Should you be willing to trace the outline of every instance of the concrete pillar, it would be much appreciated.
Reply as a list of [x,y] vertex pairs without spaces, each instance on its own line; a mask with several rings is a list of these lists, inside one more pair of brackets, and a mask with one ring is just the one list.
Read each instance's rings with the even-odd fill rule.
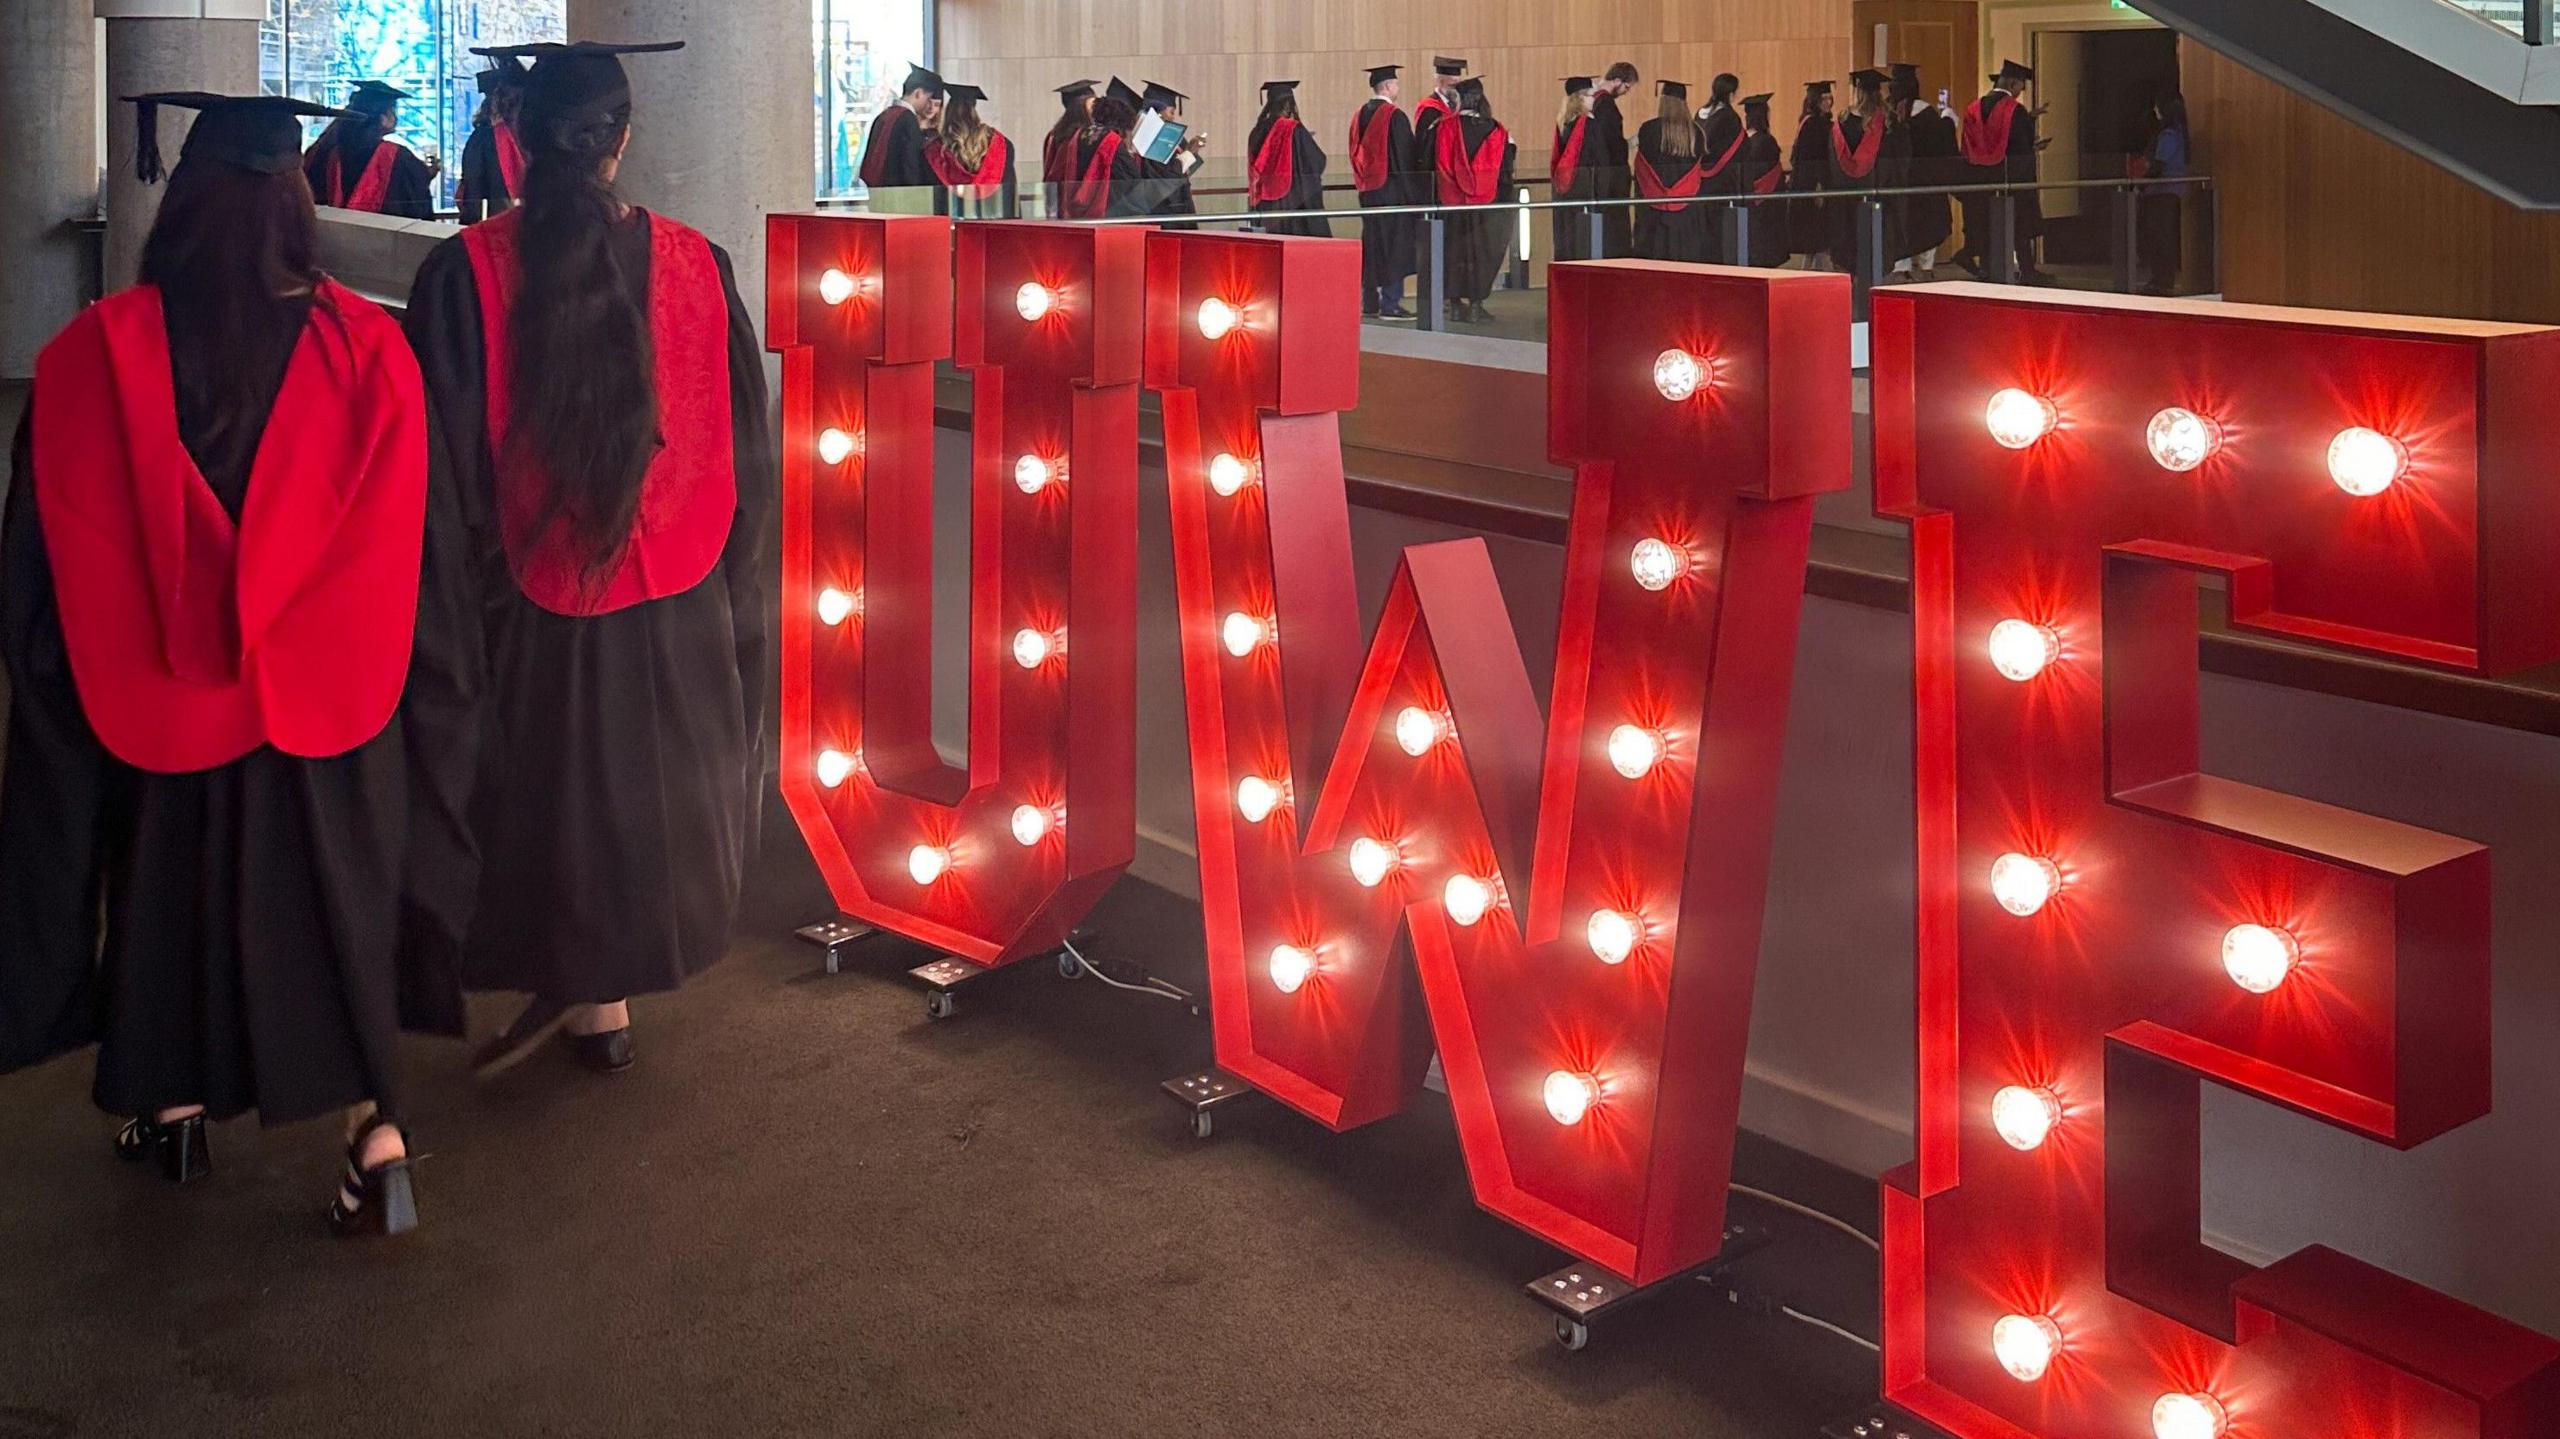
[[31,377],[36,352],[78,309],[85,272],[83,240],[71,230],[72,221],[91,212],[96,196],[95,118],[97,102],[91,0],[12,0],[0,6],[0,381]]
[[[259,25],[267,9],[263,0],[96,0],[96,14],[106,21],[106,82],[110,101],[132,94],[188,90],[247,96],[259,91]],[[158,209],[160,187],[136,180],[137,116],[134,107],[112,102],[107,127],[105,278],[109,291],[134,282],[145,240]],[[173,167],[195,115],[192,111],[165,108],[159,111],[159,141],[164,162]]]
[[693,225],[731,254],[749,313],[763,323],[764,216],[814,206],[813,30],[809,0],[567,0],[566,33],[572,39],[617,43],[681,39],[688,43],[682,52],[626,57],[635,103],[633,137],[620,171],[620,187],[628,200]]

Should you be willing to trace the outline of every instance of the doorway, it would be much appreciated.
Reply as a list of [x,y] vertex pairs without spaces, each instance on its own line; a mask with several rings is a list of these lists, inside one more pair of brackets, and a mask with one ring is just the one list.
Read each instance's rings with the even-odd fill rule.
[[[2121,178],[2148,148],[2150,107],[2161,95],[2179,90],[2178,38],[2167,28],[2106,28],[2035,31],[2036,98],[2049,109],[2041,133],[2053,139],[2040,170],[2047,181]],[[2046,193],[2044,257],[2049,264],[2107,264],[2111,258],[2108,227],[2112,204],[2105,191]]]

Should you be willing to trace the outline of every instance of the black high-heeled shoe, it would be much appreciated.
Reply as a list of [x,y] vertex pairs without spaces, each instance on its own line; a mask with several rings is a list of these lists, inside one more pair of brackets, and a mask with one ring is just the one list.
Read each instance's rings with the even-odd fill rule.
[[156,1156],[162,1175],[172,1184],[185,1185],[207,1177],[212,1170],[206,1117],[201,1113],[165,1123],[142,1116],[129,1120],[114,1141],[118,1158],[131,1164]]
[[[368,1169],[361,1162],[367,1139],[379,1128],[395,1126],[377,1113],[364,1124],[349,1143],[347,1171],[340,1194],[332,1199],[328,1214],[332,1232],[339,1238],[388,1237],[406,1234],[418,1226],[412,1157],[405,1156]],[[350,1209],[345,1200],[349,1193],[356,1195],[358,1203]],[[401,1131],[405,1149],[407,1142],[406,1130]]]

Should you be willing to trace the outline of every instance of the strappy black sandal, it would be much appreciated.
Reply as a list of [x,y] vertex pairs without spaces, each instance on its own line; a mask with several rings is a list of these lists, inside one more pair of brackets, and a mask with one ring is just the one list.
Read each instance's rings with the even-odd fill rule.
[[[406,1156],[367,1170],[362,1164],[363,1149],[371,1134],[383,1127],[399,1128],[378,1113],[367,1120],[348,1144],[347,1170],[340,1194],[334,1198],[327,1213],[332,1231],[339,1238],[388,1237],[406,1234],[417,1227],[418,1221],[412,1165],[414,1156]],[[405,1148],[409,1136],[401,1129]]]
[[155,1156],[162,1174],[172,1184],[185,1185],[210,1176],[211,1167],[207,1118],[201,1113],[165,1123],[145,1117],[131,1118],[115,1138],[115,1149],[119,1159],[134,1164]]

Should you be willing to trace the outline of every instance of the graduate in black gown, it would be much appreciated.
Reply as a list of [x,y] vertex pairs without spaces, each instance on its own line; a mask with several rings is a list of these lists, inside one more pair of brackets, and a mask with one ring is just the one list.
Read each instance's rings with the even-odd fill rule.
[[[1461,57],[1436,56],[1434,60],[1434,88],[1416,105],[1413,116],[1415,167],[1417,172],[1416,203],[1436,203],[1438,195],[1439,125],[1457,114],[1459,87],[1469,63]],[[1415,246],[1414,273],[1421,276],[1428,261],[1429,231],[1418,221],[1413,232]]]
[[947,85],[937,73],[921,66],[913,66],[902,81],[900,97],[876,116],[865,139],[858,168],[859,179],[878,201],[890,199],[882,191],[921,191],[934,183],[924,152],[928,126],[947,94]]
[[[1555,129],[1550,161],[1551,196],[1558,201],[1595,199],[1601,194],[1601,157],[1592,112],[1596,96],[1595,83],[1589,75],[1565,78],[1563,104]],[[1598,258],[1592,247],[1592,210],[1558,209],[1552,212],[1552,257],[1559,262]]]
[[1853,97],[1846,112],[1838,116],[1832,130],[1832,185],[1845,197],[1830,204],[1835,237],[1830,250],[1837,267],[1847,271],[1858,265],[1865,217],[1865,197],[1882,186],[1885,149],[1889,134],[1889,116],[1884,94],[1887,74],[1868,67],[1852,74]]
[[[1916,64],[1896,64],[1888,101],[1901,122],[1888,137],[1888,186],[1925,189],[1962,183],[1955,170],[1959,151],[1956,124],[1951,116],[1923,98],[1921,77]],[[1947,195],[1916,195],[1897,201],[1888,227],[1896,273],[1925,281],[1934,279],[1937,253],[1953,235],[1952,203]]]
[[522,181],[525,158],[514,124],[524,71],[515,60],[501,60],[479,73],[475,80],[482,99],[465,147],[455,196],[462,224],[473,224],[510,206]]
[[403,144],[390,138],[398,123],[397,105],[411,93],[374,80],[354,85],[344,115],[330,124],[305,154],[302,169],[316,204],[406,219],[433,219],[433,168]]
[[[1632,61],[1614,62],[1596,84],[1592,112],[1598,165],[1595,177],[1601,198],[1624,199],[1633,194],[1631,137],[1622,108],[1622,99],[1640,83],[1640,73]],[[1632,234],[1635,211],[1621,204],[1603,211],[1604,258],[1622,258],[1633,254]]]
[[1071,179],[1061,190],[1059,215],[1084,219],[1150,214],[1157,197],[1130,137],[1137,120],[1135,106],[1117,94],[1104,94],[1092,107],[1091,118],[1073,148]]
[[[1742,193],[1739,159],[1747,131],[1738,104],[1739,77],[1729,72],[1715,76],[1708,101],[1696,115],[1702,133],[1702,156],[1708,169],[1703,189],[1705,194],[1728,196]],[[1707,210],[1708,242],[1706,258],[1714,263],[1737,263],[1724,247],[1723,207]]]
[[1009,138],[982,118],[980,108],[988,98],[982,87],[950,82],[940,119],[926,141],[926,160],[935,184],[934,213],[962,219],[1009,219],[1020,215],[1013,149]]
[[1089,125],[1101,81],[1077,80],[1057,89],[1063,111],[1042,142],[1042,177],[1048,214],[1061,215],[1063,190],[1075,177],[1076,142]]
[[[1295,94],[1298,80],[1264,82],[1264,107],[1248,137],[1248,202],[1254,211],[1284,212],[1321,210],[1324,206],[1323,178],[1328,158],[1309,128],[1302,123]],[[1274,234],[1329,237],[1332,229],[1327,218],[1261,221],[1260,228]]]
[[395,321],[316,269],[316,219],[300,165],[301,117],[344,113],[280,97],[238,99],[191,93],[143,97],[141,178],[160,178],[152,105],[199,109],[144,249],[139,284],[89,307],[41,352],[0,534],[0,638],[11,693],[0,822],[0,1072],[98,1044],[93,1100],[128,1122],[115,1148],[182,1183],[209,1172],[208,1124],[254,1110],[269,1125],[347,1112],[351,1171],[329,1214],[341,1235],[400,1233],[416,1223],[396,1041],[402,1025],[458,1035],[463,1021],[451,943],[406,896],[421,871],[452,875],[469,839],[457,822],[470,751],[472,599],[453,494],[431,483],[420,373]]
[[[1423,203],[1417,173],[1415,134],[1411,122],[1399,107],[1400,66],[1372,66],[1366,74],[1372,94],[1354,117],[1349,135],[1349,155],[1359,199],[1364,210]],[[1407,281],[1414,271],[1416,220],[1408,215],[1362,217],[1363,315],[1409,319],[1403,301]]]
[[[1158,161],[1139,156],[1141,170],[1146,182],[1143,192],[1148,213],[1169,216],[1190,216],[1198,213],[1191,180],[1203,163],[1202,156],[1210,138],[1204,131],[1187,132],[1168,160]],[[1160,82],[1148,81],[1135,99],[1141,130],[1150,114],[1168,122],[1180,123],[1183,105],[1189,97]],[[1189,230],[1197,227],[1180,223],[1168,225],[1167,229]]]
[[532,993],[533,1003],[478,1059],[484,1073],[524,1057],[564,1024],[580,1062],[608,1073],[633,1061],[626,998],[674,989],[722,957],[756,836],[765,777],[770,601],[762,566],[777,485],[761,350],[726,255],[688,226],[622,202],[613,183],[632,126],[632,98],[620,56],[646,47],[583,44],[510,47],[536,57],[521,110],[531,160],[522,204],[431,251],[416,279],[406,320],[435,406],[433,463],[459,496],[479,578],[485,718],[471,818],[482,861],[462,970],[471,988]]
[[1696,202],[1705,191],[1709,161],[1702,127],[1693,115],[1685,82],[1666,80],[1658,82],[1658,114],[1640,127],[1634,148],[1633,164],[1637,196],[1653,202],[1637,208],[1634,239],[1635,253],[1643,258],[1700,263],[1711,254],[1711,221],[1707,206]]
[[[1960,144],[1969,184],[1993,185],[2005,182],[2028,186],[2035,182],[2040,145],[2036,132],[2037,114],[2021,98],[2036,76],[2033,68],[2006,60],[1992,77],[1993,89],[1963,111],[1960,120]],[[2018,279],[2027,284],[2053,284],[2037,265],[2035,242],[2043,227],[2040,197],[2031,187],[2013,191],[2015,206],[2014,254]],[[1985,277],[1992,272],[1987,256],[1992,240],[1993,220],[1992,191],[1963,196],[1965,248],[1955,262]]]
[[1489,208],[1513,194],[1516,147],[1492,111],[1481,80],[1471,78],[1459,83],[1457,114],[1435,126],[1438,202],[1454,208],[1446,227],[1449,302],[1453,319],[1480,324],[1493,319],[1485,303],[1498,282],[1509,252],[1514,210]]
[[[1773,195],[1784,189],[1786,175],[1782,151],[1771,129],[1771,93],[1759,93],[1740,100],[1747,136],[1734,164],[1742,194]],[[1784,266],[1790,254],[1784,202],[1768,201],[1750,203],[1747,265],[1768,268]]]
[[[1788,191],[1794,194],[1816,196],[1833,189],[1835,82],[1825,80],[1808,82],[1798,127],[1789,151]],[[1805,256],[1808,269],[1846,268],[1846,260],[1833,264],[1833,249],[1840,233],[1831,202],[1820,199],[1800,199],[1786,203],[1791,252]]]

